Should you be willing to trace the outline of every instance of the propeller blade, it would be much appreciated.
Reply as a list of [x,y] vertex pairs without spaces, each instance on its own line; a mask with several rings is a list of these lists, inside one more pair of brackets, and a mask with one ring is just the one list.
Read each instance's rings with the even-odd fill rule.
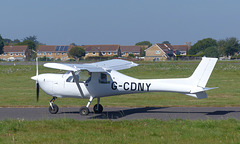
[[38,57],[36,57],[36,76],[38,76]]
[[37,99],[37,103],[39,99],[39,83],[36,83],[36,89]]
[[39,97],[39,89],[38,76],[38,57],[36,57],[36,89],[37,101],[38,103]]

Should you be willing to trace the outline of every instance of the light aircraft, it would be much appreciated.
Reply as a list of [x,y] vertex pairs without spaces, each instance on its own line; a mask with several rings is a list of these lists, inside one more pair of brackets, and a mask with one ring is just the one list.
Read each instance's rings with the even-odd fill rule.
[[[172,92],[184,94],[188,96],[194,97],[200,99],[208,97],[205,91],[216,88],[217,87],[211,88],[205,87],[217,61],[217,58],[209,58],[203,57],[200,63],[194,72],[190,77],[186,78],[158,79],[139,79],[128,76],[118,72],[118,70],[127,69],[132,67],[139,66],[136,63],[120,59],[116,59],[92,63],[86,64],[74,64],[52,63],[45,63],[44,66],[48,68],[58,69],[68,71],[64,74],[38,74],[38,62],[36,62],[37,71],[35,76],[30,78],[36,81],[37,91],[37,101],[39,97],[39,85],[44,92],[53,97],[50,101],[49,112],[52,114],[56,114],[59,109],[57,105],[53,104],[56,98],[64,98],[68,97],[75,98],[81,98],[90,99],[86,106],[80,108],[80,115],[89,115],[89,107],[94,98],[98,99],[97,100],[97,104],[93,107],[94,113],[100,113],[103,111],[103,107],[100,103],[100,98],[110,96],[126,94],[138,93],[153,92]],[[86,77],[82,74],[87,72],[90,76]]]

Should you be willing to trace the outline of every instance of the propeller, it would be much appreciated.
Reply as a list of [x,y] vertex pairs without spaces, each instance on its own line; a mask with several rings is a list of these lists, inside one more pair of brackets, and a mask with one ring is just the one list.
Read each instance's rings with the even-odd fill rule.
[[37,103],[39,99],[39,84],[40,83],[36,82],[36,89],[37,99]]
[[38,103],[39,97],[39,89],[38,76],[38,57],[36,57],[36,89],[37,101]]
[[[38,103],[39,97],[39,88],[38,75],[38,57],[36,57],[36,76],[31,77],[31,79],[35,80],[36,82],[36,91],[37,101]],[[33,49],[32,51],[36,53]]]

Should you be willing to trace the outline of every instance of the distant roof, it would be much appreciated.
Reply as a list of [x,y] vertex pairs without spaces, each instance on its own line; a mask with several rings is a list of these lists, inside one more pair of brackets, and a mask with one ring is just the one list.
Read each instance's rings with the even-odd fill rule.
[[37,52],[67,52],[74,46],[70,45],[39,45],[37,49]]
[[136,52],[140,53],[141,49],[143,46],[137,45],[138,46],[132,45],[134,46],[120,46],[121,52]]
[[118,51],[119,47],[119,45],[83,45],[85,46],[81,46],[85,49],[86,52],[98,52],[103,51],[107,52],[114,51]]
[[136,46],[140,46],[146,49],[146,48],[150,47],[147,45],[138,45]]
[[169,50],[173,50],[173,48],[171,44],[163,44],[157,43],[158,46],[165,52],[167,52]]
[[27,48],[27,45],[23,45],[21,46],[4,46],[3,52],[4,51],[5,53],[14,52],[25,52]]
[[188,45],[172,45],[173,49],[176,50],[183,51],[187,51],[188,47]]

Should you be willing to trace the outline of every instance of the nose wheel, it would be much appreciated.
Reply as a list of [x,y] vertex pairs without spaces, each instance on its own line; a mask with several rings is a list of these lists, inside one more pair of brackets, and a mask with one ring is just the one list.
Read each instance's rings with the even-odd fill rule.
[[52,101],[51,99],[49,103],[50,104],[49,108],[49,112],[52,114],[56,114],[58,112],[59,108],[57,105],[53,104],[54,100],[55,102],[56,97],[53,97]]
[[80,115],[85,116],[89,114],[89,108],[87,107],[81,107],[80,110]]
[[56,114],[58,112],[59,108],[57,105],[53,104],[51,105],[53,106],[49,106],[49,112],[52,114]]

